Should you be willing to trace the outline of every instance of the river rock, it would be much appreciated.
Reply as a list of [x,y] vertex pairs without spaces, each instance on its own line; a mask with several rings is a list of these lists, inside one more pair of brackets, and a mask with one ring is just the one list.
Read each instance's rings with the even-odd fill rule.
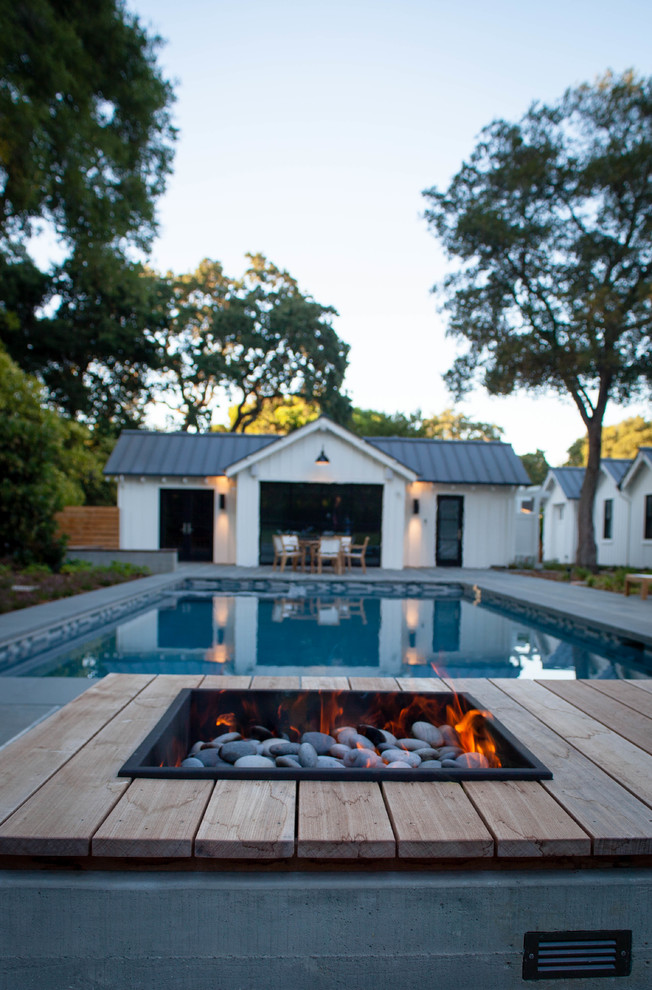
[[297,754],[299,762],[301,766],[310,768],[317,766],[318,754],[313,745],[307,742],[300,745]]
[[350,740],[351,739],[358,735],[356,728],[352,726],[344,726],[334,730],[337,742],[346,745],[351,745]]
[[257,744],[252,741],[240,740],[226,743],[222,746],[219,752],[220,757],[228,763],[233,764],[241,757],[251,755],[257,755]]
[[398,761],[405,763],[412,767],[417,767],[421,762],[420,757],[414,752],[396,748],[384,751],[381,758],[387,764]]
[[251,738],[262,742],[273,737],[273,733],[266,727],[259,725],[254,725],[249,729],[248,736]]
[[350,740],[348,743],[352,748],[361,748],[371,750],[375,750],[375,745],[370,739],[360,733],[356,733]]
[[452,746],[458,746],[460,741],[458,734],[453,726],[448,724],[439,726],[439,730],[443,736],[445,744]]
[[424,747],[424,741],[416,738],[405,737],[397,740],[396,748],[411,751],[415,751]]
[[439,749],[439,758],[443,760],[444,759],[454,759],[459,756],[462,755],[463,751],[461,747],[457,746],[444,746]]
[[427,743],[434,748],[438,748],[444,744],[444,736],[438,727],[428,722],[420,721],[412,725],[411,730],[414,737]]
[[456,760],[448,758],[441,759],[441,764],[442,768],[452,768],[459,769],[460,767]]
[[181,762],[180,766],[184,768],[203,768],[204,764],[200,760],[193,756],[192,757],[188,757]]
[[301,738],[301,743],[308,743],[313,746],[318,755],[326,755],[336,743],[335,739],[330,735],[316,731],[310,731],[303,734]]
[[423,748],[414,751],[420,756],[422,761],[426,760],[430,760],[439,759],[440,757],[439,751],[437,749],[429,748]]
[[456,758],[455,761],[456,765],[465,768],[483,769],[489,767],[489,762],[486,756],[477,752],[470,752],[468,753],[464,753]]
[[349,751],[350,747],[340,743],[336,743],[329,751],[328,755],[334,758],[341,759],[343,758],[345,754]]
[[215,737],[215,738],[211,740],[211,744],[219,746],[220,745],[227,743],[241,740],[242,738],[241,734],[237,732],[230,732],[228,733],[224,733]]
[[291,755],[284,756],[280,756],[276,757],[275,764],[278,767],[296,769],[300,769],[301,765],[296,757]]
[[422,762],[418,768],[419,770],[426,769],[436,769],[441,768],[442,764],[441,760],[433,759],[427,759],[422,761]]
[[385,769],[413,769],[409,764],[403,761],[397,760],[385,765]]
[[348,751],[344,758],[344,765],[349,767],[360,768],[372,768],[383,767],[383,758],[371,750],[364,748],[360,749],[356,748]]
[[342,769],[343,763],[339,760],[329,755],[318,755],[317,764],[318,767],[331,768],[337,768]]
[[396,744],[396,737],[391,733],[386,730],[378,728],[374,726],[366,724],[359,724],[357,733],[367,738],[377,747],[381,744]]
[[209,767],[222,766],[228,766],[229,764],[220,757],[220,751],[216,748],[208,748],[202,750],[196,754],[195,758],[199,760],[203,766]]
[[271,740],[264,755],[277,756],[296,755],[299,753],[300,745],[299,743],[284,741],[279,741],[272,743]]

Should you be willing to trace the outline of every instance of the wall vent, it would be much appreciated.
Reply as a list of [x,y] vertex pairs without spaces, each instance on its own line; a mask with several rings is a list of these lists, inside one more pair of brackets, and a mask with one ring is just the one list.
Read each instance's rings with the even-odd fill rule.
[[631,969],[631,930],[600,931],[531,932],[524,935],[523,980],[587,978],[629,976]]

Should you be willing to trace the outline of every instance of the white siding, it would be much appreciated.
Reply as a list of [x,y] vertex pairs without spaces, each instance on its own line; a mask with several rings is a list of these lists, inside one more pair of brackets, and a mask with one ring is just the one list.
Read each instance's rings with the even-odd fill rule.
[[544,506],[543,531],[543,560],[564,563],[573,563],[576,557],[577,543],[577,500],[568,500],[556,479],[552,478],[546,485],[544,492],[546,499]]
[[646,461],[642,460],[640,466],[631,482],[627,487],[626,493],[630,500],[630,507],[629,565],[641,569],[648,570],[652,569],[652,539],[645,539],[644,535],[645,515],[645,502],[647,494],[652,496],[652,471]]
[[[596,491],[593,516],[594,530],[597,552],[597,561],[600,566],[626,565],[628,558],[629,502],[623,496],[616,485],[612,476],[605,470],[601,470]],[[612,499],[612,535],[610,539],[604,537],[605,501]]]

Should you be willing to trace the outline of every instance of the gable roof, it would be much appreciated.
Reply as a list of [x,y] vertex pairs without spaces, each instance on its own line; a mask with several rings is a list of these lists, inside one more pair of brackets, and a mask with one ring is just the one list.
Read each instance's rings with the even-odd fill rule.
[[636,475],[645,462],[652,469],[652,447],[640,447],[634,460],[630,462],[629,466],[622,478],[620,487],[623,488],[627,487]]
[[529,485],[530,480],[521,462],[510,445],[503,442],[463,441],[374,437],[361,438],[323,418],[286,436],[224,433],[193,434],[184,432],[169,433],[152,431],[129,430],[123,431],[104,469],[104,474],[147,477],[195,477],[233,474],[264,456],[263,451],[273,445],[287,446],[304,434],[325,429],[341,436],[363,450],[372,446],[381,461],[399,471],[405,478],[438,483],[504,485]]
[[228,466],[251,453],[277,441],[278,437],[274,435],[265,435],[222,433],[193,434],[184,432],[168,433],[149,431],[127,430],[122,432],[104,470],[106,475],[171,476],[213,476],[223,474]]
[[584,478],[585,470],[583,467],[562,467],[560,468],[550,468],[550,475],[553,476],[560,486],[565,497],[571,500],[579,499]]
[[531,481],[520,459],[514,452],[510,444],[494,441],[465,441],[387,437],[367,437],[367,442],[377,447],[412,469],[421,481],[460,484],[530,485]]
[[633,459],[626,459],[604,458],[601,461],[601,465],[612,477],[618,486],[629,468],[633,464]]

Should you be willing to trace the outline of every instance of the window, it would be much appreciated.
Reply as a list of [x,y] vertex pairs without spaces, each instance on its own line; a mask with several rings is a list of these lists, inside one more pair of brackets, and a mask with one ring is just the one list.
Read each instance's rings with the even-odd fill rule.
[[564,516],[564,503],[556,504],[554,506],[556,517],[558,521],[562,521]]
[[603,505],[603,538],[607,540],[612,539],[613,517],[613,499],[605,499]]
[[652,494],[645,495],[645,511],[644,534],[644,539],[652,539]]

